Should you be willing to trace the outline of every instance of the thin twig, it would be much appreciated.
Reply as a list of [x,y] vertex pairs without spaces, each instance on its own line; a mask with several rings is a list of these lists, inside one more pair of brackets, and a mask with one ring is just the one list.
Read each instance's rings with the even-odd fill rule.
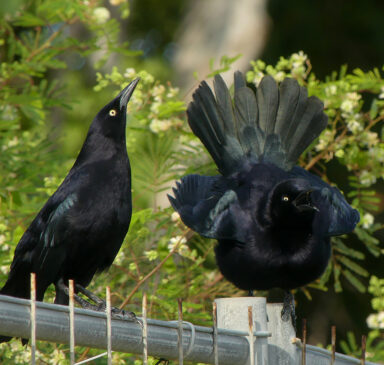
[[306,365],[306,351],[307,333],[307,321],[304,317],[303,321],[302,334],[303,339],[302,348],[302,365]]
[[178,298],[178,361],[179,365],[183,365],[183,324],[182,305],[182,299],[180,298]]
[[181,243],[183,238],[185,238],[188,233],[189,233],[190,229],[187,229],[185,233],[181,236],[179,240],[174,246],[167,256],[150,272],[142,279],[139,281],[128,296],[119,307],[121,309],[125,307],[130,301],[133,296],[141,286],[145,282],[162,267],[169,258],[176,252],[179,247]]
[[311,169],[317,162],[323,158],[326,154],[330,152],[332,147],[338,143],[346,134],[347,133],[347,129],[345,128],[339,136],[325,149],[318,154],[318,155],[311,159],[311,160],[304,168],[307,170]]
[[36,363],[36,275],[35,273],[31,273],[30,280],[30,286],[31,290],[30,295],[30,303],[31,309],[30,313],[31,329],[31,365],[35,365]]
[[331,360],[331,365],[333,365],[335,363],[335,359],[336,343],[336,326],[332,326],[331,329],[331,343],[332,347]]
[[69,313],[70,341],[70,363],[71,365],[75,364],[75,330],[74,325],[75,327],[74,316],[74,282],[73,280],[69,280]]
[[365,365],[366,361],[365,362],[366,358],[366,337],[364,334],[362,337],[362,350],[361,361],[361,365]]
[[249,363],[250,365],[254,365],[254,360],[255,362],[254,356],[254,344],[253,325],[253,308],[252,306],[248,306],[248,310],[249,338],[249,344],[250,348],[249,353],[249,358],[250,356]]
[[148,334],[147,329],[147,296],[145,292],[144,291],[142,302],[142,326],[143,356],[143,365],[147,365],[148,363],[148,359],[147,338]]
[[213,301],[213,343],[214,359],[214,363],[215,365],[219,365],[218,352],[218,344],[217,317],[217,303]]

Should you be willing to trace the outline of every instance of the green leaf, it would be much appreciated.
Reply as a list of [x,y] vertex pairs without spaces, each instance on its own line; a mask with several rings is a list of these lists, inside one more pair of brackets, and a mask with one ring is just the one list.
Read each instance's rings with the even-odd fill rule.
[[362,260],[366,257],[365,256],[362,252],[358,251],[346,246],[342,241],[342,240],[338,238],[334,238],[331,240],[335,243],[333,247],[334,249],[335,250],[343,254],[357,259]]
[[346,267],[358,274],[364,277],[368,277],[369,274],[367,270],[363,269],[360,265],[356,264],[355,262],[344,256],[339,256],[338,258],[339,262],[343,263]]
[[345,278],[361,293],[365,293],[366,292],[366,288],[357,277],[348,270],[344,269],[343,271],[342,269],[342,273]]
[[30,27],[43,26],[47,23],[44,20],[37,16],[31,13],[25,12],[23,12],[13,23],[13,25],[24,27]]

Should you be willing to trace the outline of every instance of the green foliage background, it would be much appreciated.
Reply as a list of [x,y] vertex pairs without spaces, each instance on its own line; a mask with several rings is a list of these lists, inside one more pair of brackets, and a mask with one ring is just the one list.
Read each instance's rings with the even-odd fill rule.
[[[16,2],[7,8],[1,5],[0,45],[0,283],[5,282],[16,244],[35,215],[65,176],[77,156],[71,152],[80,148],[86,129],[96,112],[138,74],[142,79],[129,105],[127,133],[127,148],[132,163],[134,212],[129,232],[119,254],[110,270],[94,279],[90,289],[103,296],[106,285],[111,286],[114,305],[128,304],[126,308],[140,314],[142,293],[147,292],[149,300],[148,311],[151,318],[170,320],[177,318],[177,298],[183,298],[184,318],[196,324],[210,326],[212,300],[217,297],[243,295],[239,290],[224,280],[216,267],[213,254],[214,242],[200,237],[186,228],[165,202],[164,194],[178,178],[188,173],[216,174],[215,167],[200,143],[188,128],[185,118],[186,105],[178,90],[168,82],[161,82],[137,61],[137,52],[130,50],[129,45],[120,41],[121,28],[130,11],[127,1],[109,1],[109,11],[101,0],[79,1],[32,0]],[[372,310],[368,317],[368,356],[371,360],[384,362],[384,281],[376,276],[366,259],[382,258],[383,248],[376,235],[384,227],[375,217],[383,210],[382,197],[376,190],[377,183],[383,179],[384,145],[384,81],[378,68],[365,73],[360,68],[350,72],[344,67],[321,81],[315,76],[308,58],[302,51],[281,59],[275,65],[268,65],[260,60],[253,62],[247,75],[248,81],[258,83],[264,74],[273,75],[278,82],[285,77],[293,77],[308,88],[310,95],[316,95],[324,101],[329,120],[328,127],[299,160],[301,165],[340,187],[361,215],[361,222],[352,235],[334,238],[332,260],[322,278],[300,290],[299,301],[307,301],[319,290],[341,293],[344,287],[353,287],[356,296],[368,289],[372,296]],[[45,343],[38,343],[40,363],[65,364],[69,355],[67,346]],[[27,364],[29,352],[16,341],[0,345],[1,364]],[[360,351],[353,332],[341,344],[343,351],[358,356]],[[136,357],[128,354],[115,354],[114,363],[141,363]],[[224,57],[218,70],[213,69],[210,76],[229,67],[233,59]],[[52,301],[54,294],[51,288],[44,300]],[[85,351],[78,348],[78,358]],[[98,352],[93,349],[87,356]]]

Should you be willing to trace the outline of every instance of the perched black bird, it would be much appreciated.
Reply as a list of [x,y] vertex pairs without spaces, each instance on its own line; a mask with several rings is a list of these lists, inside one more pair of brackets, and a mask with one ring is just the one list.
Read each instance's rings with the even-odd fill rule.
[[[98,113],[90,127],[84,143],[75,163],[66,177],[55,193],[51,196],[32,222],[16,247],[9,277],[0,294],[24,298],[30,298],[30,272],[36,273],[36,299],[42,301],[46,290],[51,283],[55,285],[56,293],[55,304],[68,304],[68,280],[73,279],[76,285],[76,291],[82,291],[89,284],[96,272],[106,269],[111,265],[119,250],[129,227],[132,209],[131,194],[131,171],[126,149],[126,114],[127,104],[139,80],[136,79]],[[7,341],[10,337],[0,337],[0,342]]]
[[[217,263],[224,277],[240,288],[251,292],[255,289],[264,290],[277,287],[288,291],[306,284],[316,279],[324,272],[330,257],[330,236],[351,232],[359,220],[359,213],[350,207],[339,190],[330,186],[318,177],[295,165],[300,155],[327,125],[327,117],[323,112],[323,104],[317,97],[307,97],[307,90],[291,78],[286,78],[279,87],[271,76],[265,76],[255,91],[248,87],[242,74],[236,71],[234,81],[234,101],[220,75],[214,78],[215,97],[206,82],[202,82],[195,93],[187,111],[189,124],[192,130],[205,146],[217,165],[220,175],[211,177],[195,175],[187,175],[178,183],[170,202],[185,224],[203,236],[218,239],[218,244],[215,249]],[[290,310],[288,302],[293,298],[288,293],[283,314]]]

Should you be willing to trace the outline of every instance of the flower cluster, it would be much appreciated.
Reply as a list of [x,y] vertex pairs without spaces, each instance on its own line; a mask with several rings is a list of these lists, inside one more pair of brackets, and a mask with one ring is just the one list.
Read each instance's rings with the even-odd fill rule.
[[302,50],[297,53],[292,54],[290,58],[287,59],[281,56],[276,66],[266,65],[262,60],[252,61],[251,62],[253,69],[247,73],[247,81],[255,83],[257,85],[260,81],[264,75],[270,75],[274,77],[276,81],[281,82],[284,78],[288,77],[292,77],[303,80],[307,78],[308,66],[308,57]]
[[369,328],[374,329],[384,329],[384,279],[380,279],[375,276],[371,276],[369,287],[368,289],[370,293],[374,296],[372,300],[372,306],[376,313],[373,313],[368,316],[366,321]]

